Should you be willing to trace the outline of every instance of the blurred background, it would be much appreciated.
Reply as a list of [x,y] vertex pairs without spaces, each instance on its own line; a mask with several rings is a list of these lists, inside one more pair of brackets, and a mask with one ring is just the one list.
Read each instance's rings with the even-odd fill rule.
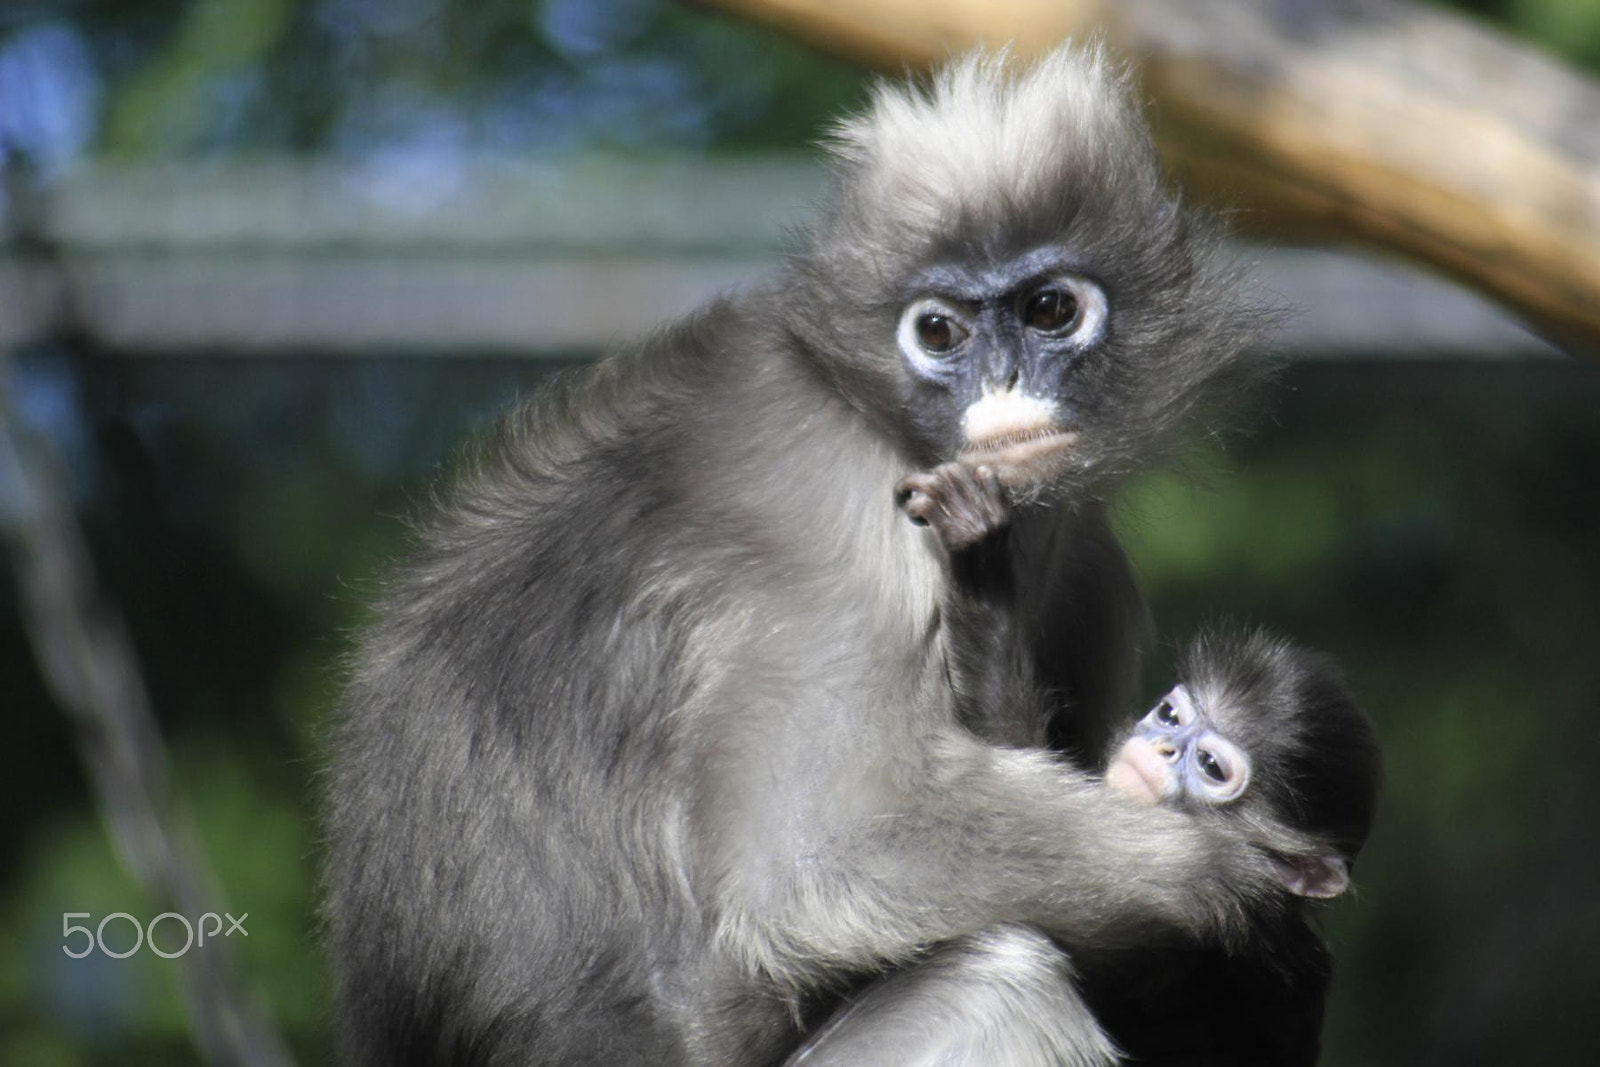
[[[84,653],[40,633],[24,572],[52,542],[40,514],[78,516],[97,592],[75,594],[88,617],[122,619],[160,735],[162,794],[192,823],[208,901],[247,920],[248,936],[228,938],[238,977],[302,1063],[332,1058],[330,985],[315,926],[317,740],[341,686],[341,660],[416,506],[476,432],[543,379],[774,263],[827,189],[813,147],[831,117],[863,100],[870,73],[749,21],[661,0],[9,0],[0,9],[0,372],[12,438],[31,466],[0,465],[0,522],[12,551],[0,573],[0,1064],[201,1063],[185,1012],[179,960],[63,954],[63,913],[158,915],[169,903],[133,877],[140,859],[100,816],[90,765],[107,729],[48,689],[40,660]],[[1119,504],[1119,517],[1163,635],[1175,641],[1216,611],[1276,627],[1338,656],[1384,737],[1391,781],[1376,833],[1329,925],[1338,963],[1327,1034],[1328,1063],[1580,1063],[1600,1044],[1600,778],[1590,757],[1600,736],[1600,363],[1566,357],[1471,293],[1372,255],[1251,245],[1254,283],[1298,310],[1277,343],[1290,365],[1255,433],[1225,449],[1206,445],[1196,471],[1142,477]],[[1600,69],[1600,3],[1578,0],[1464,0],[1455,6],[1593,72]],[[1170,648],[1152,654],[1146,689],[1162,690]],[[133,944],[132,929],[112,924],[103,939],[118,952]]]

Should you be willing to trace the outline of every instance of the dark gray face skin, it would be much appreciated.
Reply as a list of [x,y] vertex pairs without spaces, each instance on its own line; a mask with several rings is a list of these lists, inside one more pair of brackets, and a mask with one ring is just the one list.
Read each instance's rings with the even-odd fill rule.
[[1070,363],[1086,348],[1102,340],[1107,324],[1105,297],[1098,283],[1084,275],[1065,249],[1044,248],[984,271],[961,265],[947,265],[918,272],[904,295],[902,350],[916,375],[946,390],[962,411],[979,400],[984,391],[1017,387],[1023,394],[1060,400]]
[[1098,283],[1083,273],[1067,250],[1046,247],[986,269],[950,264],[925,270],[912,278],[896,330],[896,339],[909,371],[922,385],[914,404],[923,424],[947,428],[941,452],[990,466],[1005,485],[1024,493],[1048,482],[1053,471],[1068,464],[1078,439],[1073,368],[1089,350],[1102,343],[1110,323],[1106,295]]
[[[965,727],[943,655],[938,612],[952,572],[939,544],[890,505],[895,483],[972,445],[972,390],[1009,366],[1079,433],[1067,464],[1015,464],[1024,488],[1063,505],[1016,520],[1003,552],[1029,585],[1006,617],[1018,637],[996,676],[1007,732],[1042,740],[1050,713],[1071,704],[1071,724],[1095,736],[1124,701],[1142,614],[1125,562],[1089,489],[1145,460],[1238,374],[1249,319],[1205,232],[1175,212],[1132,98],[1102,55],[1062,52],[1016,84],[999,64],[958,64],[925,96],[891,89],[841,134],[839,199],[811,243],[774,282],[721,300],[524,405],[440,495],[354,653],[327,774],[326,908],[346,1060],[359,1063],[758,1064],[777,1062],[804,1038],[796,1016],[828,1015],[840,989],[941,946],[912,984],[966,987],[950,1004],[992,1005],[1012,978],[1049,984],[1048,1009],[1008,1026],[1003,1062],[1109,1062],[1106,1039],[1079,1001],[1055,943],[1079,956],[1164,939],[1236,943],[1282,903],[1270,860],[1240,832],[1118,797],[1085,769]],[[927,286],[971,283],[930,264],[966,264],[983,285],[970,309],[978,361],[944,377],[917,372],[896,338],[906,302]],[[1069,249],[1107,296],[1106,332],[1070,354],[1059,338],[1031,337],[1013,309],[1058,263],[1015,266],[1040,248]],[[902,1018],[929,1032],[946,1023],[892,988],[854,1019]],[[989,411],[988,436],[1027,406]]]

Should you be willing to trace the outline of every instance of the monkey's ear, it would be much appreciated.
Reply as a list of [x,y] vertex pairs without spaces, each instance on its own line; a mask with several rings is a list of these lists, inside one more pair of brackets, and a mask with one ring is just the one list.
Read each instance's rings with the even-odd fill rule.
[[1349,886],[1348,866],[1342,857],[1330,855],[1311,855],[1307,856],[1275,856],[1278,876],[1283,885],[1293,893],[1307,898],[1328,899],[1341,895]]

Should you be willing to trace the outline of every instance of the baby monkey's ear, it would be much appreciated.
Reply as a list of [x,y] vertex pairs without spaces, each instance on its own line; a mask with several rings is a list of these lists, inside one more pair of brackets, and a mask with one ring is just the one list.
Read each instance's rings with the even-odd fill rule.
[[1296,895],[1310,898],[1329,899],[1341,895],[1349,886],[1348,865],[1342,857],[1326,854],[1299,856],[1274,855],[1278,876],[1283,885]]

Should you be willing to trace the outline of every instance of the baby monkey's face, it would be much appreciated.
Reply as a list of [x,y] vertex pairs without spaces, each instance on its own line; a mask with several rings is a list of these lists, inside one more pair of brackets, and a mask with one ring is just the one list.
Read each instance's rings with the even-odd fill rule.
[[1106,768],[1105,783],[1141,803],[1185,807],[1222,805],[1236,800],[1244,794],[1250,778],[1250,760],[1243,749],[1223,735],[1207,709],[1193,698],[1186,686],[1180,684],[1162,698],[1140,722]]

